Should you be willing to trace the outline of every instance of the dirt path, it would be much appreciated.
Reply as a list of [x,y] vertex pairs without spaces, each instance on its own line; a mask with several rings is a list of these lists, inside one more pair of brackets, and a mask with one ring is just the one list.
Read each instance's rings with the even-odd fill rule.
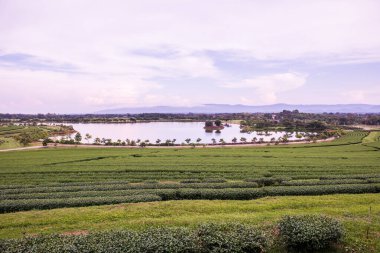
[[0,152],[16,151],[26,150],[37,149],[44,148],[48,148],[44,146],[32,146],[30,147],[21,147],[17,148],[5,149],[0,150]]

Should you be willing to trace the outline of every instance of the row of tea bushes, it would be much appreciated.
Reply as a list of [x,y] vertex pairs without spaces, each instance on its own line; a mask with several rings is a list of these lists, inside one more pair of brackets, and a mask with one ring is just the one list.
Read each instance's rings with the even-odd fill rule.
[[4,200],[0,202],[0,213],[4,213],[20,211],[25,211],[35,209],[50,209],[66,207],[77,207],[99,205],[103,205],[125,203],[147,202],[156,201],[160,201],[161,197],[157,195],[147,194],[140,194],[142,195],[127,196],[105,197],[87,197],[75,198],[53,199],[34,199],[12,200]]
[[267,187],[252,189],[212,189],[182,189],[177,192],[176,197],[179,199],[219,199],[226,200],[230,199],[235,200],[246,200],[269,196],[282,196],[313,195],[339,194],[348,193],[354,194],[365,193],[376,193],[380,192],[380,184],[373,184],[371,185],[333,185],[311,186],[297,187],[289,186]]
[[0,192],[1,195],[11,194],[34,193],[38,193],[65,192],[93,191],[104,191],[138,189],[169,189],[192,188],[210,188],[214,189],[233,188],[254,188],[258,187],[258,184],[254,182],[230,182],[226,183],[190,183],[186,184],[170,183],[160,184],[156,183],[146,184],[109,184],[93,185],[71,186],[44,186],[29,188],[20,188],[2,189]]
[[363,179],[365,180],[359,179],[339,179],[337,180],[302,180],[286,181],[281,183],[281,185],[292,186],[298,186],[317,185],[330,185],[349,184],[365,184],[376,183],[380,183],[380,179]]
[[72,252],[93,252],[112,253],[116,252],[137,253],[178,253],[234,252],[261,253],[268,245],[267,239],[262,231],[258,230],[253,227],[240,224],[226,224],[222,225],[212,224],[204,224],[193,230],[185,228],[153,228],[138,232],[130,231],[120,231],[97,233],[79,236],[67,236],[57,235],[38,237],[32,237],[15,240],[4,240],[0,242],[0,251],[5,253],[28,252],[47,252],[51,253]]
[[138,232],[126,230],[120,231],[103,232],[84,235],[58,235],[27,237],[20,239],[0,240],[0,251],[6,253],[23,252],[27,253],[40,252],[68,252],[72,253],[81,252],[104,253],[128,252],[133,253],[147,253],[151,252],[160,253],[209,253],[213,252],[234,253],[258,253],[267,252],[274,245],[273,241],[281,242],[283,249],[300,249],[310,251],[326,248],[332,243],[340,242],[343,236],[343,228],[339,221],[323,216],[309,215],[305,216],[284,216],[277,226],[280,234],[272,235],[254,227],[238,223],[216,224],[202,224],[193,229],[179,227],[175,228],[152,228]]
[[178,189],[154,189],[126,192],[121,191],[105,192],[95,196],[90,193],[82,192],[84,195],[77,194],[72,197],[65,195],[54,195],[39,196],[43,198],[17,199],[7,199],[0,202],[0,213],[29,210],[34,209],[50,209],[54,208],[84,206],[121,203],[168,200],[195,199],[207,199],[212,200],[216,199],[227,200],[249,200],[268,196],[305,195],[317,195],[351,193],[351,194],[366,193],[376,193],[380,192],[380,184],[370,184],[364,185],[356,184],[348,185],[333,185],[301,186],[284,186],[253,188],[230,188],[218,189],[202,188],[194,189],[190,188]]

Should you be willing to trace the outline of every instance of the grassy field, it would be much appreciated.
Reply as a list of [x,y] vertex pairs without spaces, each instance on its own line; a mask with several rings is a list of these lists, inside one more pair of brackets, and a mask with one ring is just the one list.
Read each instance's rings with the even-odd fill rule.
[[[332,142],[283,146],[218,148],[154,149],[50,148],[41,150],[0,153],[0,213],[0,238],[18,237],[24,234],[47,233],[86,230],[90,231],[129,228],[135,229],[150,226],[192,226],[199,222],[210,221],[218,222],[235,220],[260,225],[270,225],[284,214],[319,213],[332,215],[342,220],[348,231],[347,244],[367,244],[378,249],[380,204],[380,173],[379,132],[354,131]],[[370,232],[367,240],[364,236],[368,228]],[[371,206],[371,216],[367,215]],[[149,202],[126,204],[130,202]]]
[[[270,197],[255,200],[240,201],[228,200],[191,200],[125,204],[103,206],[31,211],[5,214],[1,215],[0,230],[0,238],[10,238],[36,234],[63,233],[90,232],[114,229],[142,229],[153,226],[193,226],[207,222],[240,222],[260,226],[272,231],[274,223],[284,215],[311,214],[324,214],[340,219],[344,225],[347,233],[345,241],[349,245],[363,245],[369,249],[380,250],[379,236],[380,228],[380,198],[378,194],[361,194],[355,195],[302,196]],[[368,214],[371,207],[371,215]]]
[[[0,124],[0,150],[7,149],[11,149],[15,148],[24,147],[23,145],[18,142],[15,138],[23,132],[46,133],[48,136],[51,131],[59,129],[59,127],[51,126],[15,126],[17,125],[11,126],[1,126]],[[32,142],[26,146],[30,146],[41,145],[41,143],[36,141]]]

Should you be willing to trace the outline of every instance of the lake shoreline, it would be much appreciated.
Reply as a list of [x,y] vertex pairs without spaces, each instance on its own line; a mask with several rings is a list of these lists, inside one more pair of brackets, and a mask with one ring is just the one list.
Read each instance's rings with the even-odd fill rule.
[[[138,146],[140,145],[134,146],[119,146],[105,145],[99,144],[101,145],[87,144],[61,144],[49,143],[47,147],[51,148],[66,147],[90,148],[127,148],[134,149],[139,148],[137,149],[146,148],[212,148],[235,147],[261,147],[270,146],[268,147],[275,146],[284,146],[302,144],[313,144],[315,142],[310,142],[302,140],[303,141],[290,141],[286,143],[279,143],[276,145],[273,143],[236,143],[214,144],[198,144],[194,146],[190,145],[184,145],[178,144],[166,146],[164,145],[147,145],[144,147]],[[317,140],[315,143],[330,142],[336,139],[334,136],[330,138],[321,140]]]

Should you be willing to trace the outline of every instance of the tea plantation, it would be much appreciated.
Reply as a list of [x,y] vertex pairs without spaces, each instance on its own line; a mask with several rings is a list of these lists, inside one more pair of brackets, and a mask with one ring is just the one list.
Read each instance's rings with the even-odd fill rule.
[[[197,208],[202,208],[198,201],[243,201],[234,203],[237,209],[240,203],[262,198],[275,199],[298,198],[302,199],[302,207],[307,214],[308,202],[322,195],[330,195],[341,201],[341,208],[350,210],[350,205],[361,199],[369,198],[372,200],[359,212],[367,214],[371,208],[371,221],[346,222],[350,235],[355,235],[355,231],[351,230],[355,225],[362,230],[366,230],[366,224],[374,224],[369,233],[379,234],[380,164],[380,149],[379,132],[353,131],[332,142],[258,147],[180,148],[63,148],[48,148],[40,150],[6,152],[0,153],[0,233],[3,238],[19,237],[22,231],[44,233],[43,227],[33,225],[35,215],[42,215],[47,221],[51,219],[55,210],[35,211],[46,209],[67,210],[58,208],[72,208],[86,214],[88,208],[102,212],[102,207],[88,207],[114,204],[148,202],[173,201]],[[123,228],[112,222],[106,226],[96,227],[94,223],[103,222],[101,218],[82,223],[82,227],[75,226],[81,218],[68,224],[66,220],[56,220],[45,232],[62,232],[72,229],[109,230],[115,228]],[[176,222],[176,213],[185,210],[177,206],[175,210],[163,209],[159,217],[171,214],[171,218],[164,224],[147,219],[139,225],[133,226],[133,217],[129,217],[132,225],[126,227],[137,229],[149,225],[178,225],[191,226],[198,222],[196,217],[186,222]],[[223,213],[209,214],[207,220],[223,221]],[[376,239],[369,236],[368,248],[377,249]],[[237,212],[234,217],[238,220],[246,222],[245,213]],[[277,210],[274,218],[279,219],[282,213],[290,213]],[[297,206],[285,206],[287,210],[296,210]],[[356,243],[352,236],[347,241],[352,245]],[[149,216],[149,202],[145,214]],[[358,194],[356,195],[331,195],[333,194]],[[318,212],[324,214],[324,209],[320,208]],[[338,218],[345,219],[344,215],[340,214]],[[213,206],[212,202],[204,205]]]

